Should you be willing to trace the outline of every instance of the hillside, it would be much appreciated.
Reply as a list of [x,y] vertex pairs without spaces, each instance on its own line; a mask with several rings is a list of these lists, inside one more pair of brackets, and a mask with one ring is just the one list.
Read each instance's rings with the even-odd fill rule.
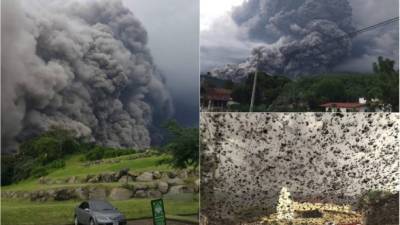
[[28,179],[12,185],[2,187],[2,224],[8,225],[23,224],[72,224],[74,207],[83,199],[98,198],[104,198],[109,200],[130,219],[137,219],[151,216],[150,200],[162,197],[165,202],[166,213],[171,218],[181,218],[191,221],[198,211],[198,177],[196,172],[191,169],[175,170],[167,164],[160,164],[161,160],[167,159],[171,156],[146,152],[93,161],[82,161],[84,154],[75,154],[68,156],[65,160],[65,168],[53,169],[44,177]]

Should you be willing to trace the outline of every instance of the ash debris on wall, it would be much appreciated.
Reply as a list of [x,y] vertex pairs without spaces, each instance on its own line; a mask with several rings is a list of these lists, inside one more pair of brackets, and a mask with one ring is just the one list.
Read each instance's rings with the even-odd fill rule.
[[314,201],[352,204],[356,205],[359,197],[367,191],[372,190],[398,191],[398,148],[397,143],[399,131],[399,115],[387,113],[355,113],[341,114],[319,113],[251,113],[203,113],[201,121],[201,131],[203,147],[202,158],[202,168],[215,168],[202,171],[202,211],[213,220],[230,220],[237,221],[243,212],[260,210],[264,214],[274,208],[280,191],[282,187],[287,187],[296,201]]

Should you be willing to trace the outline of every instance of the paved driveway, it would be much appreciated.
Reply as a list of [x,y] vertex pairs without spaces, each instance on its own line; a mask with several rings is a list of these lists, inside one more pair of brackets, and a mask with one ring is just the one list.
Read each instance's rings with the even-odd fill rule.
[[[145,220],[141,220],[129,221],[127,225],[153,225],[153,221],[150,219],[143,219]],[[166,222],[168,223],[166,224],[171,225],[193,225],[192,223],[188,223],[182,222],[172,221],[170,220]]]

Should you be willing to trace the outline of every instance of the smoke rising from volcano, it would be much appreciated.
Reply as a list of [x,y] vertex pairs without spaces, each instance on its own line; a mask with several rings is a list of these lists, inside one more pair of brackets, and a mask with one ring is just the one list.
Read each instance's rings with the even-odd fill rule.
[[[244,2],[242,6],[236,8],[232,13],[232,18],[242,31],[247,34],[248,39],[264,43],[263,45],[257,48],[257,52],[261,52],[261,57],[259,61],[259,68],[269,74],[274,75],[285,75],[294,76],[322,72],[332,68],[340,62],[350,53],[352,43],[350,38],[343,38],[337,41],[330,41],[355,30],[352,24],[352,9],[347,0],[338,0],[336,1],[324,0],[250,0]],[[242,79],[249,71],[253,71],[257,65],[256,57],[253,53],[245,62],[239,64],[229,65],[213,71],[214,74],[219,74],[225,78]]]
[[117,146],[142,148],[150,145],[151,139],[149,130],[154,121],[169,116],[172,112],[172,104],[163,79],[153,63],[150,53],[146,46],[147,42],[147,33],[140,23],[128,9],[119,1],[64,2],[60,1],[15,1],[7,0],[2,2],[3,7],[2,26],[2,147],[14,148],[17,142],[55,126],[73,130],[77,136],[88,137],[100,144],[108,146]]

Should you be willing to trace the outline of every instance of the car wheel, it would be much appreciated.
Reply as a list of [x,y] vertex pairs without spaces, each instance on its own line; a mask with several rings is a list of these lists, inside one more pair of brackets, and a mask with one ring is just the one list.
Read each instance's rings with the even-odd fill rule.
[[95,225],[95,223],[93,219],[90,219],[90,225]]
[[78,219],[76,215],[74,218],[74,225],[80,225],[78,221]]

